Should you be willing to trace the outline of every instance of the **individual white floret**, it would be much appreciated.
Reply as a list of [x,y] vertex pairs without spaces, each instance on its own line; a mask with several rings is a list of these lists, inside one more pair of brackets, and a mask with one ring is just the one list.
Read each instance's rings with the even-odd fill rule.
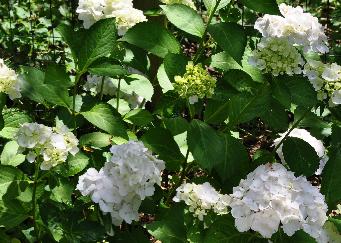
[[176,189],[177,193],[173,199],[173,201],[177,202],[184,201],[189,207],[189,211],[193,213],[195,217],[202,221],[204,217],[208,211],[212,211],[219,215],[226,214],[228,213],[228,207],[230,203],[231,199],[229,195],[219,194],[207,181],[203,184],[187,183],[182,184],[179,188]]
[[303,47],[305,52],[311,51],[316,52],[325,53],[329,51],[328,46],[327,37],[324,32],[324,27],[319,23],[317,18],[308,13],[304,13],[303,9],[299,7],[294,8],[283,3],[279,7],[283,17],[274,15],[269,15],[267,14],[257,20],[254,27],[265,37],[285,38],[292,44],[298,45]]
[[235,224],[238,231],[243,232],[247,231],[251,229],[258,232],[265,238],[270,238],[273,234],[277,232],[280,225],[287,235],[291,236],[297,231],[302,229],[320,242],[325,242],[321,240],[324,233],[322,228],[327,218],[327,206],[325,202],[324,197],[317,188],[313,187],[304,176],[296,177],[281,164],[275,163],[271,164],[261,165],[248,175],[246,179],[241,180],[239,186],[233,188],[231,207],[231,213],[235,220]]
[[3,59],[0,59],[0,92],[6,93],[9,97],[11,100],[22,97],[21,96],[21,81],[20,79],[13,69],[11,69],[5,64]]
[[271,73],[275,76],[286,74],[291,76],[294,74],[301,74],[304,61],[301,55],[296,48],[289,43],[286,39],[281,38],[262,38],[261,42],[260,42],[255,51],[253,51],[252,55],[249,59],[249,63],[257,68],[261,70],[265,73]]
[[111,214],[113,224],[119,225],[124,221],[128,223],[138,220],[138,210],[142,201],[147,197],[152,196],[155,190],[154,185],[156,184],[160,185],[161,181],[161,172],[165,167],[164,162],[158,159],[140,142],[131,142],[121,145],[116,145],[111,148],[111,156],[104,166],[99,172],[91,167],[84,175],[80,176],[77,188],[83,195],[90,195],[92,200],[99,205],[102,212]]
[[37,145],[40,146],[46,143],[52,134],[52,130],[51,128],[41,124],[35,123],[24,123],[19,129],[16,136],[16,139],[19,146],[24,148],[28,148],[30,149],[36,147]]
[[[323,169],[329,158],[328,158],[325,147],[324,146],[322,141],[317,139],[310,134],[307,130],[295,128],[290,132],[289,137],[298,138],[303,140],[313,147],[320,159],[320,163],[319,168],[315,173],[316,175],[320,175],[322,173]],[[281,160],[282,163],[286,163],[284,155],[282,149],[283,151],[283,143],[276,151]],[[288,131],[287,132],[279,134],[280,137],[274,140],[274,144],[273,144],[275,147],[280,143],[287,133]]]

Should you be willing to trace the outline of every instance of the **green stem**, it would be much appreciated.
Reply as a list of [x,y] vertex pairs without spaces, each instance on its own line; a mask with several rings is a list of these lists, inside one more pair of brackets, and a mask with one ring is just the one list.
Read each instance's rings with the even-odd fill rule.
[[116,96],[117,101],[115,102],[117,102],[116,106],[117,112],[119,108],[120,93],[121,80],[119,77],[118,81],[117,94],[117,98]]
[[100,99],[102,102],[103,96],[103,92],[104,84],[105,76],[103,76],[101,81],[100,94]]
[[291,132],[295,129],[310,111],[311,111],[312,107],[309,107],[300,118],[296,121],[285,135],[284,137],[274,149],[273,154],[274,155],[279,148],[285,141],[289,136]]
[[39,170],[40,164],[37,160],[35,163],[34,184],[33,185],[32,200],[32,204],[33,204],[32,208],[33,212],[34,230],[36,236],[39,242],[39,240],[40,236],[38,227],[37,222],[37,216],[36,212],[37,208],[37,200],[36,195],[38,180]]
[[168,195],[165,204],[169,206],[172,199],[174,196],[176,190],[182,183],[186,176],[190,170],[189,164],[186,162],[188,162],[189,152],[190,152],[188,148],[186,154],[186,155],[184,163],[182,172],[181,173],[179,181],[174,185]]
[[208,30],[208,28],[212,20],[219,5],[221,1],[222,0],[218,0],[215,6],[212,11],[209,15],[208,21],[206,25],[205,30],[201,39],[198,50],[196,54],[193,59],[194,64],[196,64],[201,56],[204,50],[205,38],[207,34]]
[[189,113],[190,115],[190,119],[193,120],[195,116],[195,109],[194,105],[192,105],[188,102],[187,101]]
[[77,127],[76,122],[76,111],[75,113],[76,107],[76,100],[78,85],[80,79],[83,74],[82,72],[81,72],[77,74],[75,80],[73,92],[73,100],[72,113],[74,125],[74,130],[75,132]]

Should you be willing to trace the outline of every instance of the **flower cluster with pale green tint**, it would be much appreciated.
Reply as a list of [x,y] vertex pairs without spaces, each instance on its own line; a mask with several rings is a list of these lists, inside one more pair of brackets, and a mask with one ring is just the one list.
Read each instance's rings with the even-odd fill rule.
[[186,5],[192,8],[192,9],[196,10],[196,8],[194,2],[191,0],[161,0],[162,3],[170,5],[171,4],[181,4]]
[[197,102],[199,98],[210,97],[214,94],[214,90],[216,86],[216,79],[211,76],[210,75],[207,70],[206,70],[199,64],[195,65],[191,62],[186,65],[186,73],[182,76],[176,76],[175,79],[174,90],[183,98],[188,99],[190,104],[193,104]]
[[9,98],[13,100],[14,99],[19,98],[21,97],[20,88],[21,90],[20,80],[18,76],[13,69],[10,68],[5,64],[3,59],[0,59],[0,92],[2,92],[9,95]]
[[184,201],[189,207],[189,211],[193,213],[193,215],[199,219],[199,220],[203,221],[204,217],[209,211],[213,211],[218,215],[223,215],[228,213],[228,207],[231,201],[231,197],[226,194],[221,194],[216,191],[207,181],[203,184],[187,183],[182,184],[179,188],[176,189],[177,192],[175,198],[174,196],[173,201],[177,202]]
[[317,92],[319,100],[324,100],[329,98],[329,106],[336,106],[341,104],[341,67],[335,63],[329,64],[325,64],[319,61],[312,60],[308,60],[304,67],[303,74],[307,77],[314,87]]
[[261,70],[265,73],[271,73],[275,76],[286,74],[290,75],[302,73],[302,66],[304,65],[304,61],[297,49],[289,43],[286,39],[276,38],[263,38],[259,44],[257,49],[253,52],[253,56],[249,57],[249,63],[254,66]]
[[28,152],[26,158],[28,161],[32,163],[36,161],[38,157],[41,158],[41,162],[40,167],[43,170],[48,170],[66,161],[69,154],[75,155],[79,152],[78,144],[78,140],[74,134],[70,131],[68,127],[64,125],[61,121],[57,121],[56,127],[52,128],[41,124],[35,123],[26,123],[21,126],[18,131],[16,135],[16,140],[18,144],[21,148],[28,149]]

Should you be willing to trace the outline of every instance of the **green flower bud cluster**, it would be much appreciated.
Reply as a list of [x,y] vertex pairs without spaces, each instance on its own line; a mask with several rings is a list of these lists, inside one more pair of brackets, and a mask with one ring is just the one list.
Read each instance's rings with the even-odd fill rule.
[[214,94],[214,90],[216,86],[216,79],[211,76],[210,75],[207,70],[204,69],[201,64],[195,65],[191,62],[186,65],[186,73],[182,76],[176,76],[175,79],[174,89],[181,97],[189,100],[191,104],[197,102],[198,98],[210,97]]
[[302,66],[304,65],[304,61],[301,55],[297,49],[289,43],[287,39],[275,38],[263,38],[259,44],[257,48],[249,59],[249,63],[254,66],[261,70],[265,73],[271,73],[275,76],[286,74],[291,76],[294,74],[302,74]]

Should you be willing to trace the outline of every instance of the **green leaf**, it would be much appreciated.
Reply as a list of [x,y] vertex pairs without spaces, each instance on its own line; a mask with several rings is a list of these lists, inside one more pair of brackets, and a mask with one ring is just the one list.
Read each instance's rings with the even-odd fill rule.
[[19,225],[29,217],[29,215],[27,211],[18,200],[11,200],[7,201],[0,201],[0,225],[6,227],[7,229],[12,228],[13,228]]
[[193,9],[188,6],[181,4],[173,4],[171,5],[162,5],[161,7],[163,10],[169,21],[181,30],[185,31],[185,32],[198,37],[200,38],[204,35],[205,31],[205,25],[200,15]]
[[257,87],[260,85],[259,83],[254,81],[250,75],[245,72],[241,70],[235,69],[234,69],[227,71],[224,75],[224,81],[226,82],[234,88],[239,92],[246,92],[252,94],[256,91]]
[[12,183],[18,183],[26,181],[24,174],[18,169],[14,167],[5,165],[0,165],[0,198],[1,198],[7,193],[7,189],[9,188]]
[[196,161],[202,168],[210,170],[216,166],[221,159],[221,140],[217,134],[215,130],[205,123],[201,121],[197,120],[193,120],[190,125],[190,128],[188,132],[187,140],[189,149],[193,156]]
[[125,92],[127,94],[132,95],[134,94],[140,96],[144,98],[148,101],[151,101],[154,91],[154,89],[150,81],[145,77],[141,75],[135,74],[133,74],[128,77],[133,80],[131,80],[128,84],[123,78],[121,81],[121,91]]
[[178,205],[168,209],[162,208],[161,209],[156,221],[150,224],[147,224],[146,227],[149,233],[157,239],[165,243],[182,243],[187,242],[186,237],[186,229],[184,221],[184,208]]
[[170,32],[160,25],[156,23],[152,22],[144,22],[136,25],[130,29],[128,31],[121,40],[137,46],[150,52],[158,56],[163,58],[169,53],[180,53],[180,45],[174,36]]
[[158,82],[162,89],[162,92],[165,93],[169,91],[174,89],[173,85],[170,80],[165,70],[164,64],[161,64],[158,70],[157,77]]
[[266,109],[264,114],[262,114],[261,118],[272,128],[276,130],[287,130],[289,123],[289,118],[284,106],[282,106],[280,102],[271,97],[269,109]]
[[217,23],[219,24],[210,25],[208,29],[209,32],[220,47],[230,55],[240,64],[241,64],[242,59],[245,49],[247,42],[247,37],[243,27],[235,23]]
[[99,132],[92,132],[94,133],[85,134],[80,137],[79,142],[80,146],[90,146],[98,148],[101,148],[109,146],[111,143],[112,135],[107,134]]
[[91,123],[97,127],[107,132],[112,135],[127,138],[127,133],[119,114],[114,114],[114,110],[107,104],[100,103],[98,104],[97,104],[88,111],[84,112],[81,113],[85,119],[86,119]]
[[306,107],[311,107],[317,103],[317,98],[316,93],[313,87],[307,78],[295,76],[289,77],[291,76],[282,76],[275,79],[272,85],[273,93],[275,98],[283,104],[286,108],[290,108],[291,103],[301,106]]
[[[234,225],[234,220],[230,213],[229,214],[217,218],[217,219],[209,228],[205,235],[204,243],[234,243],[257,242],[251,240],[255,238],[254,234],[248,233],[242,233],[237,230]],[[258,242],[268,242],[268,240],[264,239],[265,240],[257,241]]]
[[280,15],[280,12],[276,0],[256,0],[258,1],[252,0],[241,0],[244,5],[249,8],[257,12],[265,13],[269,14]]
[[132,230],[128,231],[123,231],[115,232],[115,236],[113,242],[114,243],[150,243],[150,241],[148,238],[147,234],[141,229],[137,228],[138,229],[134,228]]
[[80,152],[74,156],[70,155],[68,158],[67,163],[64,163],[58,167],[58,173],[65,177],[73,176],[81,172],[86,168],[89,163],[89,159],[84,153]]
[[171,132],[173,136],[186,132],[189,128],[189,124],[187,120],[181,117],[178,117],[174,118],[168,118],[163,120],[164,123],[166,128]]
[[181,163],[183,163],[185,159],[181,152],[172,135],[169,131],[165,129],[160,127],[156,127],[149,130],[141,137],[141,141],[145,144],[145,146],[157,154],[158,154],[160,159],[165,161],[167,169],[171,170],[175,170],[179,169]]
[[71,198],[71,196],[74,190],[74,187],[68,180],[64,179],[60,179],[59,181],[59,185],[53,188],[52,191],[51,199],[57,202],[63,203],[70,204],[72,203]]
[[64,25],[60,25],[57,30],[62,36],[65,41],[69,46],[78,65],[77,69],[81,72],[84,73],[88,68],[91,64],[100,58],[107,57],[114,51],[116,43],[116,26],[114,18],[107,18],[109,19],[104,19],[97,22],[87,30],[73,31],[71,26]]
[[1,164],[4,165],[10,165],[15,167],[19,165],[25,161],[25,155],[21,154],[17,154],[19,147],[19,146],[16,141],[10,141],[5,145],[3,150],[1,154]]
[[71,81],[69,77],[66,73],[65,68],[55,65],[51,65],[47,68],[45,73],[35,68],[29,67],[23,67],[23,74],[25,81],[22,89],[22,93],[27,97],[34,101],[44,104],[49,103],[56,105],[67,107],[67,108],[72,106],[72,97],[69,96],[68,88],[72,85]]
[[257,117],[262,116],[270,106],[269,103],[271,97],[267,86],[263,86],[258,89],[258,91],[253,95],[247,93],[243,93],[234,96],[226,102],[212,102],[213,107],[207,107],[207,111],[204,118],[206,122],[214,124],[218,124],[224,121],[228,118],[229,126],[234,126],[240,123],[247,122]]
[[172,82],[174,82],[174,76],[183,76],[184,73],[185,75],[186,70],[186,66],[188,63],[189,59],[183,55],[182,54],[178,54],[168,53],[164,60],[164,67],[167,74],[167,75],[171,81]]
[[[204,3],[206,8],[208,12],[208,13],[212,13],[218,1],[216,0],[204,0]],[[218,11],[223,8],[227,6],[230,2],[230,0],[221,0],[216,10],[217,11]]]
[[312,176],[318,168],[320,159],[313,147],[303,140],[298,138],[291,137],[287,137],[283,144],[283,153],[285,160],[289,166],[292,171],[299,175]]
[[4,119],[1,112],[6,104],[7,98],[6,94],[4,93],[0,93],[0,129],[3,129],[5,124],[4,121]]
[[250,170],[249,158],[246,149],[241,142],[237,139],[225,134],[225,135],[221,136],[222,143],[223,147],[219,153],[220,158],[219,162],[214,167],[217,172],[220,176],[224,184],[234,185],[238,184],[240,180],[246,176]]
[[14,139],[15,134],[16,134],[19,127],[23,124],[27,122],[32,122],[32,120],[30,116],[26,113],[17,109],[13,108],[8,109],[6,108],[2,110],[2,115],[4,119],[5,126],[0,132],[0,136],[7,139]]
[[328,205],[329,209],[333,209],[337,207],[335,206],[341,202],[341,179],[340,175],[341,169],[341,150],[340,145],[331,148],[331,150],[328,155],[329,159],[322,173],[322,177],[321,190],[322,194],[325,195],[326,201]]
[[126,114],[123,119],[127,122],[129,122],[135,125],[140,126],[144,126],[152,122],[153,118],[152,114],[146,110],[140,109],[134,109]]
[[102,76],[112,77],[113,78],[122,77],[128,74],[127,70],[126,70],[122,67],[120,65],[116,65],[106,62],[102,63],[97,63],[93,65],[90,66],[89,71],[91,73],[95,75]]

